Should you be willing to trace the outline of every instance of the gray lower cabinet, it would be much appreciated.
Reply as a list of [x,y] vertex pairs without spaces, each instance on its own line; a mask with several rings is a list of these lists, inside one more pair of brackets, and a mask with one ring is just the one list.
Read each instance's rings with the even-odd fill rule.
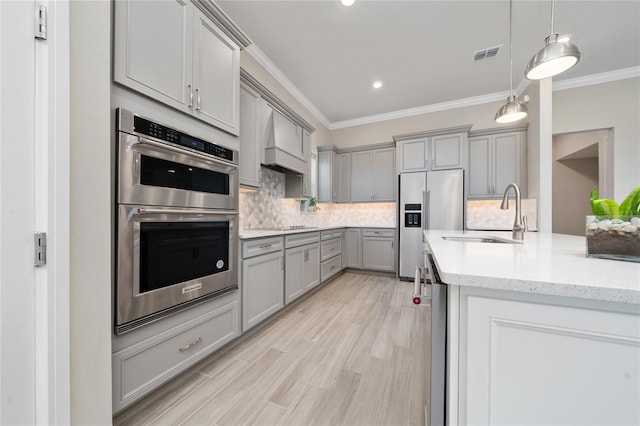
[[320,246],[318,242],[320,238],[320,232],[289,235],[285,236],[285,304],[289,303],[301,296],[320,283]]
[[362,269],[392,272],[396,271],[395,258],[395,229],[362,229]]
[[[114,344],[116,350],[112,355],[113,393],[112,397],[114,414],[121,410],[163,384],[233,339],[240,335],[239,313],[240,305],[237,298],[231,300],[226,295],[221,299],[227,303],[221,304],[214,301],[189,309],[200,314],[182,321],[170,328],[164,328],[161,323],[166,322],[171,323],[175,318],[160,321],[118,337],[126,344]],[[188,310],[177,314],[176,317],[186,317]],[[136,334],[143,335],[141,339],[136,338]]]
[[343,269],[342,262],[342,247],[343,233],[342,229],[321,231],[320,256],[321,263],[320,270],[320,277],[321,283],[332,277]]
[[345,231],[344,246],[345,259],[344,262],[344,267],[351,268],[362,269],[361,230],[360,228],[349,228]]
[[242,243],[241,289],[242,295],[242,330],[246,331],[279,310],[284,306],[284,266],[283,237],[275,237],[247,240]]

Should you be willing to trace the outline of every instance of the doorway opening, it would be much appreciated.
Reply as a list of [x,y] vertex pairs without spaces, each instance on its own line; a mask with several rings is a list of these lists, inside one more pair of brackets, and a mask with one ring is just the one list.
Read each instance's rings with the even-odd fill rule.
[[552,232],[556,233],[585,236],[585,216],[591,214],[590,193],[593,188],[597,188],[601,198],[605,197],[613,180],[606,174],[612,172],[606,165],[607,153],[611,150],[613,141],[613,129],[602,129],[573,133],[553,135],[552,152],[553,157],[552,176]]

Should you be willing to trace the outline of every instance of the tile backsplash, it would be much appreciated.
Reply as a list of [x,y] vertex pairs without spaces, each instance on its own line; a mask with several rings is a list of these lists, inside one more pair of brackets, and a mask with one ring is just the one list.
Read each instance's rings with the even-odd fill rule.
[[[397,214],[396,203],[320,203],[318,212],[300,212],[300,200],[284,198],[285,188],[284,174],[262,166],[261,171],[261,191],[240,193],[239,203],[240,217],[240,229],[266,229],[302,225],[309,227],[334,226],[343,226],[364,227],[368,226],[385,227],[396,227]],[[513,228],[515,201],[510,199],[509,210],[500,210],[501,199],[494,200],[471,200],[467,202],[467,228],[482,230],[509,230]],[[527,216],[530,229],[537,230],[537,199],[522,199],[522,215]]]
[[[481,230],[512,230],[515,217],[515,200],[511,198],[509,201],[509,210],[500,210],[502,199],[490,200],[469,200],[467,203],[467,228]],[[529,229],[533,230],[537,230],[537,199],[522,199],[521,208],[522,206],[522,216],[527,216]]]
[[284,174],[264,167],[261,170],[261,191],[240,193],[239,203],[240,219],[240,229],[254,229],[279,228],[296,225],[314,226],[371,226],[396,227],[396,203],[369,203],[345,204],[319,203],[320,210],[316,212],[300,212],[300,201],[295,199],[284,199],[285,188]]

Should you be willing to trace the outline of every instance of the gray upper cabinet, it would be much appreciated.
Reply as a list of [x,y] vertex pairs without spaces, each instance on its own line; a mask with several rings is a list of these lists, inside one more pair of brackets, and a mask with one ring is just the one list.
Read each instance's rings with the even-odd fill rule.
[[216,26],[199,9],[195,8],[194,13],[195,26],[193,56],[193,87],[194,92],[193,107],[196,117],[230,133],[238,135],[239,131],[239,92],[240,48]]
[[301,129],[302,137],[302,149],[307,159],[305,169],[305,173],[285,173],[285,198],[311,198],[313,193],[311,178],[311,159],[310,155],[311,145],[311,133],[305,129]]
[[342,153],[333,158],[337,166],[336,165],[337,177],[333,182],[333,190],[336,195],[335,202],[350,202],[350,190],[351,162],[351,153]]
[[467,174],[468,197],[477,199],[496,198],[501,198],[506,187],[510,183],[515,182],[520,186],[523,196],[526,196],[527,186],[526,147],[526,126],[517,128],[516,131],[506,129],[498,133],[490,133],[491,131],[473,132],[469,138],[469,164]]
[[212,20],[191,2],[177,1],[136,1],[121,0],[115,2],[114,81],[235,135],[239,134],[239,73],[240,47],[214,24]]
[[429,138],[421,138],[419,139],[403,141],[397,143],[397,151],[398,173],[418,171],[425,171],[428,167],[428,152]]
[[465,125],[461,128],[444,129],[437,131],[396,137],[397,167],[398,173],[433,170],[451,169],[464,167],[466,160],[467,132],[470,127]]
[[395,173],[395,148],[385,148],[365,151],[351,152],[351,202],[390,201],[395,201],[396,176]]
[[240,139],[239,174],[239,182],[241,186],[258,189],[260,186],[260,152],[261,148],[260,137],[260,97],[258,93],[245,85],[241,85],[240,92],[240,103],[241,107],[240,112]]
[[330,150],[325,150],[326,146],[319,149],[318,158],[318,202],[350,202],[350,154],[346,153],[338,154],[333,146]]
[[458,134],[432,136],[430,141],[431,155],[430,170],[437,170],[459,168],[463,168],[465,163],[465,149],[467,141],[467,133],[456,133]]

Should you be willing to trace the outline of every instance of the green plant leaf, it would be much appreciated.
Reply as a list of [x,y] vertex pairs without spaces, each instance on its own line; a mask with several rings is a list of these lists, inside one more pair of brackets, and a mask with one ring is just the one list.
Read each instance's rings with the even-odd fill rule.
[[610,216],[614,218],[618,217],[620,213],[620,209],[618,204],[614,200],[606,199],[598,199],[592,201],[592,211],[594,215],[599,216]]
[[620,214],[624,216],[630,216],[638,214],[640,209],[640,186],[636,186],[620,205]]
[[594,187],[591,192],[590,203],[591,203],[592,211],[594,208],[594,203],[598,198],[598,192],[596,187]]

